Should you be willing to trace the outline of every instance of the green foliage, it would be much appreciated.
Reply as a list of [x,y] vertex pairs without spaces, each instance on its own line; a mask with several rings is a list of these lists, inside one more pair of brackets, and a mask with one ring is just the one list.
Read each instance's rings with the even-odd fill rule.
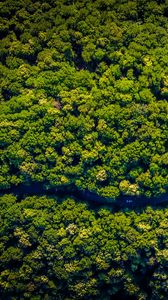
[[0,139],[0,150],[2,167],[0,177],[0,187],[4,189],[24,183],[28,184],[33,181],[44,182],[49,187],[73,185],[81,189],[87,189],[114,200],[121,194],[155,196],[166,193],[168,186],[167,158],[168,74],[168,52],[167,1],[105,1],[101,0],[91,1],[59,1],[5,0],[0,5],[0,35],[1,39],[0,48],[0,75],[2,79],[0,85],[0,124],[1,128]]
[[35,196],[17,201],[16,197],[10,194],[0,197],[1,213],[0,242],[0,277],[1,299],[68,299],[83,299],[118,299],[119,295],[124,298],[153,300],[157,299],[167,299],[167,287],[168,261],[167,250],[168,226],[167,222],[168,216],[168,208],[154,210],[149,207],[140,212],[125,212],[112,213],[105,209],[99,210],[97,214],[87,208],[85,204],[76,202],[72,199],[67,199],[60,203],[56,198],[43,196],[39,197]]

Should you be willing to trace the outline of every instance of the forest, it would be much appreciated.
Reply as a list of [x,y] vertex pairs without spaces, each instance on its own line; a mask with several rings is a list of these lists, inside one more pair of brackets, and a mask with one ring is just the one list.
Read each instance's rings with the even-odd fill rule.
[[[167,300],[168,290],[168,212],[166,203],[155,206],[159,198],[168,202],[168,0],[1,0],[0,5],[0,299],[5,300],[93,300]],[[104,199],[111,205],[110,209],[93,206],[89,206],[86,195],[93,195],[94,199]],[[134,209],[122,207],[116,211],[114,207],[122,199],[135,199]],[[34,190],[33,186],[42,187],[41,195]],[[145,199],[146,207],[139,207],[141,199]]]
[[76,202],[69,198],[62,200],[45,196],[39,197],[35,196],[17,200],[17,196],[6,194],[0,197],[0,201],[3,224],[0,228],[1,243],[0,248],[1,273],[0,278],[0,286],[2,290],[1,299],[24,299],[41,300],[46,299],[71,300],[82,299],[119,300],[123,299],[138,300],[167,300],[168,286],[168,208],[156,209],[149,207],[142,211],[117,212],[113,213],[105,209],[101,209],[95,214],[93,210],[88,210],[85,203]]
[[46,187],[68,186],[73,185],[82,190],[87,189],[104,197],[108,197],[115,201],[121,195],[144,195],[148,197],[155,197],[166,192],[168,188],[168,154],[167,150],[168,90],[168,1],[118,1],[110,0],[52,1],[8,0],[2,2],[0,8],[0,35],[1,39],[0,50],[1,102],[0,106],[1,130],[1,157],[2,165],[0,181],[1,188],[5,189],[24,183],[28,184],[33,181],[43,182]]

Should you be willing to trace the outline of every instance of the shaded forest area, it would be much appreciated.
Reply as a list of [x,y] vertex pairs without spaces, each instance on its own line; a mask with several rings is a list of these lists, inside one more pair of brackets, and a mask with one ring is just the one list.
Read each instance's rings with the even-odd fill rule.
[[132,211],[112,213],[105,209],[101,209],[95,214],[92,210],[88,210],[85,204],[77,202],[71,199],[65,199],[64,202],[52,197],[28,197],[18,202],[16,197],[12,195],[5,195],[0,198],[1,214],[3,221],[0,231],[1,240],[0,249],[1,273],[0,277],[1,299],[9,299],[56,300],[96,299],[105,300],[167,300],[168,286],[168,252],[167,248],[168,238],[168,209],[153,209],[149,207],[142,211]]
[[168,24],[168,1],[118,1],[112,0],[82,1],[43,1],[19,0],[15,1],[7,0],[0,3],[0,33],[1,39],[0,50],[1,102],[0,106],[1,124],[0,150],[2,164],[0,180],[0,187],[4,189],[24,183],[35,182],[45,182],[49,188],[74,185],[81,190],[86,189],[99,195],[114,200],[121,195],[143,195],[149,197],[155,197],[165,193],[168,185],[167,121],[168,117]]

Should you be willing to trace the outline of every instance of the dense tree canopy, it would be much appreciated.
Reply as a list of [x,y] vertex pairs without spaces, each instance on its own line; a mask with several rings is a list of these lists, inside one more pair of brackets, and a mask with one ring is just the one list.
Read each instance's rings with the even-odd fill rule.
[[19,187],[35,186],[42,186],[51,192],[61,189],[65,191],[81,191],[80,195],[96,193],[95,197],[106,197],[110,203],[122,195],[151,197],[153,205],[155,197],[160,196],[165,199],[168,188],[168,6],[168,0],[1,0],[0,5],[0,182],[0,299],[5,300],[98,300],[167,300],[168,290],[168,208],[155,209],[150,207],[137,211],[110,212],[106,209],[101,209],[95,213],[79,200],[71,197],[35,196],[29,197],[4,193],[19,192]]
[[167,300],[168,284],[168,208],[154,210],[149,207],[139,213],[131,211],[112,213],[102,208],[97,214],[87,208],[85,204],[76,202],[72,199],[67,199],[61,203],[51,197],[29,197],[18,202],[15,196],[8,194],[0,197],[1,215],[0,237],[1,241],[0,248],[1,273],[0,277],[1,299],[30,299],[34,300],[53,299],[68,300],[75,299],[98,299],[106,300],[115,299],[150,300]]
[[7,0],[0,3],[0,35],[1,39],[0,50],[0,73],[2,80],[0,85],[1,143],[1,156],[2,166],[0,178],[0,187],[5,189],[11,186],[32,181],[43,182],[49,187],[65,186],[72,184],[81,189],[88,189],[103,196],[115,199],[121,194],[155,196],[166,192],[168,184],[167,122],[168,114],[168,2],[164,1],[90,0],[73,1],[69,0],[46,1],[20,0]]

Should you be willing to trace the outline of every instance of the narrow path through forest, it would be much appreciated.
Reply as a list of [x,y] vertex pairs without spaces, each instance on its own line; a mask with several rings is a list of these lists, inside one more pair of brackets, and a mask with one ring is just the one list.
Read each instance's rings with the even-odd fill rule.
[[33,195],[45,195],[43,194],[59,196],[63,197],[70,196],[80,199],[89,203],[93,206],[101,206],[105,205],[105,206],[110,208],[114,206],[121,208],[133,208],[147,206],[147,205],[156,206],[162,204],[168,204],[168,193],[160,195],[159,197],[148,198],[141,196],[121,196],[115,200],[108,198],[102,197],[92,192],[87,190],[82,190],[84,191],[79,190],[74,187],[66,187],[47,189],[45,188],[44,184],[40,183],[31,183],[31,185],[22,185],[5,190],[1,190],[0,193],[12,193],[16,195],[20,198],[24,196]]

